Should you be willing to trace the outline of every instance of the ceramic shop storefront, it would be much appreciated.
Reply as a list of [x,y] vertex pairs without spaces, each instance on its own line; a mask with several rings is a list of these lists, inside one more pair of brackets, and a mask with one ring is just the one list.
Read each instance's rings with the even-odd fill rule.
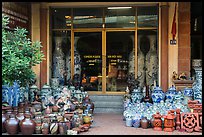
[[[31,35],[32,40],[41,40],[43,47],[42,49],[45,54],[46,59],[39,65],[33,68],[37,75],[37,84],[40,89],[46,83],[50,83],[51,78],[58,77],[61,83],[72,78],[76,73],[81,76],[81,83],[90,94],[107,94],[111,93],[120,94],[124,93],[127,86],[127,76],[132,73],[140,82],[140,87],[144,86],[145,80],[148,85],[157,84],[161,86],[165,92],[172,83],[172,72],[186,72],[189,77],[190,73],[190,16],[182,16],[183,14],[190,15],[190,3],[166,2],[116,2],[60,2],[56,3],[52,2],[50,3],[31,3]],[[173,45],[169,43],[172,38],[171,28],[175,11],[176,33],[175,38],[177,42]],[[68,74],[65,81],[63,74]],[[177,65],[182,62],[183,66]],[[177,4],[176,11],[174,5]],[[185,42],[183,39],[185,36]],[[186,54],[183,54],[184,50]]]

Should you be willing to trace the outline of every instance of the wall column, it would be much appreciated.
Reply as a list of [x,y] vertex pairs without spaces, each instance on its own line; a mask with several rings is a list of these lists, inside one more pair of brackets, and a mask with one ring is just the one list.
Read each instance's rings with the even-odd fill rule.
[[47,69],[48,65],[47,66],[49,52],[47,46],[48,46],[47,37],[48,34],[46,33],[48,32],[47,29],[48,29],[47,26],[48,25],[47,22],[48,22],[47,18],[48,14],[46,13],[48,13],[48,9],[46,8],[41,8],[40,11],[40,39],[42,46],[42,48],[41,49],[44,54],[44,58],[46,58],[41,62],[40,67],[40,89],[45,83],[49,84],[47,79],[48,75],[48,73]]
[[161,85],[160,85],[164,92],[166,92],[168,88],[168,20],[169,22],[168,17],[168,13],[169,7],[167,2],[162,2],[160,3],[161,13],[161,25],[160,23],[161,29],[161,38],[160,36],[161,44],[161,71],[160,75],[161,79],[160,78],[161,82]]
[[188,75],[186,76],[190,76],[190,72],[191,64],[190,66],[191,54],[190,37],[190,3],[191,2],[179,2],[178,5],[178,43],[179,41],[178,50],[178,74],[182,73],[180,72],[184,72]]

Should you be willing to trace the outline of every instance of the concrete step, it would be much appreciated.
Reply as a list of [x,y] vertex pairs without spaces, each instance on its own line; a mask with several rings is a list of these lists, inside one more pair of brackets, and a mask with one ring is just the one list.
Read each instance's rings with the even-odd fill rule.
[[94,104],[94,113],[118,113],[122,114],[123,112],[123,95],[91,95],[89,96],[91,100]]
[[123,95],[91,95],[89,96],[90,98],[93,102],[96,101],[123,101]]
[[119,108],[95,108],[94,111],[94,113],[112,113],[123,114],[123,109]]
[[116,108],[122,108],[123,106],[123,102],[116,101],[118,102],[114,101],[116,102],[110,101],[111,102],[101,101],[95,101],[93,102],[95,107],[104,108],[113,108],[111,107]]

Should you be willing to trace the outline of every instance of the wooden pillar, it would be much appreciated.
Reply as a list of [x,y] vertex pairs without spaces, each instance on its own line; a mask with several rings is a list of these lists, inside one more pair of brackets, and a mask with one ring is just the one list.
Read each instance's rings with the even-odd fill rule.
[[161,11],[161,75],[160,73],[161,81],[161,86],[164,92],[166,92],[168,88],[168,7],[169,9],[168,4],[169,3],[165,2],[160,5]]
[[47,22],[48,21],[47,18],[48,13],[47,15],[48,9],[46,8],[41,8],[40,11],[40,39],[42,46],[42,48],[41,49],[45,56],[44,57],[45,59],[41,62],[40,67],[40,87],[41,89],[43,85],[48,82],[47,79],[48,74],[47,69],[47,63],[48,59],[47,52],[48,54],[47,47]]

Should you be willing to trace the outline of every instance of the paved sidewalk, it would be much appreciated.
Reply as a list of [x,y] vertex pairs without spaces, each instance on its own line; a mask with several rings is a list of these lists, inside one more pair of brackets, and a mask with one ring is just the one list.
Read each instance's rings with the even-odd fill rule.
[[157,131],[155,131],[151,128],[146,129],[130,127],[126,127],[125,122],[124,120],[123,122],[123,118],[122,114],[110,114],[104,113],[106,114],[97,113],[93,115],[94,121],[91,128],[86,132],[80,132],[79,136],[80,135],[202,135],[202,133],[200,132],[195,132],[191,133],[175,131],[171,132]]

